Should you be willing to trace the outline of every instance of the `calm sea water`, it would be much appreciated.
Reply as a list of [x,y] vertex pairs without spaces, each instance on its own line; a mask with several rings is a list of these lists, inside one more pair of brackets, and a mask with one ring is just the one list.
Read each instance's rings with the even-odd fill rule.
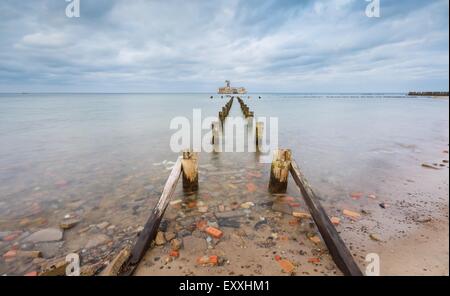
[[[169,129],[170,120],[176,116],[192,117],[192,108],[201,108],[204,116],[215,115],[227,101],[216,95],[212,101],[208,94],[1,94],[0,100],[0,212],[4,220],[23,214],[22,209],[37,199],[60,199],[80,200],[117,194],[117,189],[128,176],[135,176],[127,185],[132,193],[134,187],[151,186],[155,175],[163,179],[167,173],[154,164],[166,160],[174,160],[177,155],[170,151],[169,140],[174,131]],[[325,198],[338,197],[349,191],[360,190],[390,193],[386,183],[404,180],[417,173],[422,162],[432,162],[444,149],[448,149],[449,135],[449,100],[426,98],[410,98],[395,94],[358,95],[326,94],[252,94],[247,103],[256,116],[270,116],[279,118],[279,140],[280,146],[292,149],[294,156],[318,192]],[[239,105],[236,100],[231,113],[240,114]],[[61,187],[69,189],[61,194]]]

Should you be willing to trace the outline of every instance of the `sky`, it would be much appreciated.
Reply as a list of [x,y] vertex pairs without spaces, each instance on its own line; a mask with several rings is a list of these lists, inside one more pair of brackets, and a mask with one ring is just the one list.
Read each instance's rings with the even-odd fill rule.
[[0,92],[213,92],[228,79],[236,86],[244,86],[251,92],[406,92],[412,90],[448,91],[449,79],[449,0],[380,0],[380,18],[366,16],[367,0],[188,0],[80,0],[80,18],[66,17],[67,0],[0,0]]

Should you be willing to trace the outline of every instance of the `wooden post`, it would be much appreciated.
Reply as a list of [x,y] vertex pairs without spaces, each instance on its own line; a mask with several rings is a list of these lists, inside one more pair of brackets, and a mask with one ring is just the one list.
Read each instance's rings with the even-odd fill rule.
[[321,234],[334,261],[340,270],[347,276],[363,276],[362,273],[345,244],[340,237],[336,229],[332,223],[314,192],[306,179],[301,172],[294,159],[291,162],[290,170],[294,180],[298,186],[314,220]]
[[270,178],[269,187],[269,191],[272,193],[285,193],[287,189],[287,184],[290,166],[291,164],[291,150],[287,149],[278,149],[274,151],[273,160],[271,166]]
[[255,139],[256,147],[259,151],[259,147],[262,140],[263,134],[264,123],[262,122],[257,122],[256,124],[255,135]]
[[211,143],[214,145],[219,143],[219,122],[215,121],[213,122],[212,123],[212,139]]
[[184,151],[182,161],[181,160],[182,166],[182,172],[183,188],[185,192],[193,192],[198,190],[198,168],[197,153],[190,151]]
[[181,159],[179,156],[165,184],[163,191],[159,200],[153,209],[143,229],[139,235],[136,242],[131,250],[131,254],[123,268],[119,273],[121,275],[132,275],[140,261],[149,247],[151,243],[155,238],[161,221],[165,211],[174,192],[182,170]]

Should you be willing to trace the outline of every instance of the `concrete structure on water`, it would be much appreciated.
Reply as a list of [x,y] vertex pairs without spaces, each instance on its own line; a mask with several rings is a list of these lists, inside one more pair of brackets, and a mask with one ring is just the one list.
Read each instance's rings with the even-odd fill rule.
[[243,87],[231,87],[230,85],[230,81],[228,80],[226,80],[226,85],[225,87],[221,87],[218,89],[218,93],[221,94],[246,94],[247,92],[247,90]]

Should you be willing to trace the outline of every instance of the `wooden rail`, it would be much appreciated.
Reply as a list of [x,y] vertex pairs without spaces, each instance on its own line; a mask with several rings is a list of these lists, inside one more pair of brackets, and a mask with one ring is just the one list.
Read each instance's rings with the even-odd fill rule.
[[363,276],[363,274],[354,260],[350,252],[336,230],[334,225],[333,225],[312,188],[302,173],[294,159],[292,159],[290,165],[290,171],[294,180],[298,186],[314,220],[323,238],[334,261],[343,274],[349,276]]
[[167,180],[160,198],[158,202],[151,212],[150,216],[131,251],[130,257],[123,265],[121,269],[118,273],[120,275],[132,275],[137,267],[140,261],[156,236],[161,221],[165,211],[174,192],[179,179],[182,173],[182,158],[179,156]]

